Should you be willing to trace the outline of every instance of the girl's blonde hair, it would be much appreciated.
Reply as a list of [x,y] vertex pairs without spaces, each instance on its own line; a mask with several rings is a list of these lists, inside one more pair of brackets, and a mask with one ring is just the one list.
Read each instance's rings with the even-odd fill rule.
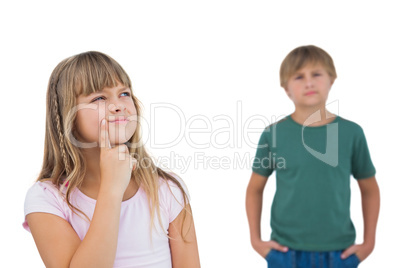
[[[130,89],[139,120],[141,116],[141,109],[139,101],[132,92],[132,86],[129,76],[117,62],[109,56],[99,52],[90,51],[70,57],[59,63],[53,71],[50,78],[47,91],[46,120],[46,127],[44,151],[43,165],[37,181],[51,180],[60,189],[65,189],[65,199],[68,205],[76,214],[80,213],[88,217],[78,208],[73,206],[70,201],[72,191],[81,185],[85,176],[86,164],[81,149],[72,142],[72,137],[77,137],[77,131],[75,121],[77,112],[70,112],[75,110],[77,97],[82,94],[87,95],[101,90],[106,87],[115,87],[119,83]],[[143,188],[147,195],[150,207],[152,225],[156,214],[160,225],[162,226],[158,190],[160,184],[159,177],[166,183],[172,180],[180,190],[184,198],[184,217],[192,211],[187,210],[188,197],[181,183],[173,176],[156,166],[146,151],[141,140],[141,123],[138,119],[136,131],[128,142],[130,154],[134,156],[139,163],[146,161],[147,165],[137,165],[136,169],[132,172],[131,179]]]

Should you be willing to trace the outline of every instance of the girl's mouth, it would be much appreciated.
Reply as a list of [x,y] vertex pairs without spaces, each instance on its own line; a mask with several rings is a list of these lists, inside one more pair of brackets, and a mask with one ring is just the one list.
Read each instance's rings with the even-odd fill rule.
[[114,123],[118,124],[125,123],[129,122],[128,118],[124,116],[109,116],[109,121],[108,119],[109,123]]

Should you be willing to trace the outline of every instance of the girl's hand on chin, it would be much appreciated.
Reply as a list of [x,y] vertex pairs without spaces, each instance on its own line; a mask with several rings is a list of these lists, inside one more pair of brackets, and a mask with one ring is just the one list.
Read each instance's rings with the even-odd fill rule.
[[101,122],[100,131],[100,163],[101,185],[101,190],[106,189],[119,195],[123,195],[130,181],[131,177],[131,173],[136,162],[136,161],[129,153],[128,147],[124,144],[118,145],[111,149],[111,144],[110,144],[108,123],[104,118]]

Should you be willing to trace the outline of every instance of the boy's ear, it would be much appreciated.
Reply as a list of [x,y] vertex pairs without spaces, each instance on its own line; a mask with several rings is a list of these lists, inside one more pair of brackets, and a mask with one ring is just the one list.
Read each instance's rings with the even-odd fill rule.
[[283,87],[285,91],[285,93],[289,96],[287,97],[291,98],[288,90],[287,87]]
[[331,76],[331,87],[334,83],[336,78],[332,78]]
[[288,95],[288,97],[291,101],[292,100],[292,96],[291,98],[289,91],[285,88],[284,87],[286,95]]

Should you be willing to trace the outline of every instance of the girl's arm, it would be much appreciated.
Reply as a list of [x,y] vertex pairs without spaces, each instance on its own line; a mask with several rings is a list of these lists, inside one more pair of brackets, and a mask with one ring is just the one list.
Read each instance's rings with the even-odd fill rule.
[[[184,208],[181,213],[170,223],[169,228],[169,240],[171,252],[172,262],[173,268],[196,268],[200,267],[200,262],[194,223],[192,215],[188,212],[185,218],[184,215]],[[187,205],[186,210],[191,212],[190,206],[191,205]],[[183,241],[182,234],[182,229],[184,234],[184,239]]]
[[43,213],[34,213],[27,215],[27,221],[41,256],[46,266],[51,268],[78,267],[93,268],[112,267],[115,259],[117,244],[121,205],[124,193],[130,181],[133,162],[132,162],[126,145],[121,145],[111,148],[109,139],[108,130],[105,120],[102,120],[100,140],[100,169],[101,182],[94,213],[87,233],[81,242],[79,238],[69,223],[63,219],[54,215]]
[[78,236],[69,223],[60,217],[52,214],[44,213],[31,213],[26,216],[26,219],[35,242],[41,257],[46,267],[50,268],[57,267],[65,268],[69,266],[71,259],[81,242]]
[[114,261],[117,244],[118,225],[119,223],[121,198],[110,197],[106,194],[99,194],[93,218],[87,234],[82,242],[70,224],[65,220],[56,215],[45,213],[33,213],[27,215],[27,221],[42,259],[47,268],[82,267],[112,267]]

